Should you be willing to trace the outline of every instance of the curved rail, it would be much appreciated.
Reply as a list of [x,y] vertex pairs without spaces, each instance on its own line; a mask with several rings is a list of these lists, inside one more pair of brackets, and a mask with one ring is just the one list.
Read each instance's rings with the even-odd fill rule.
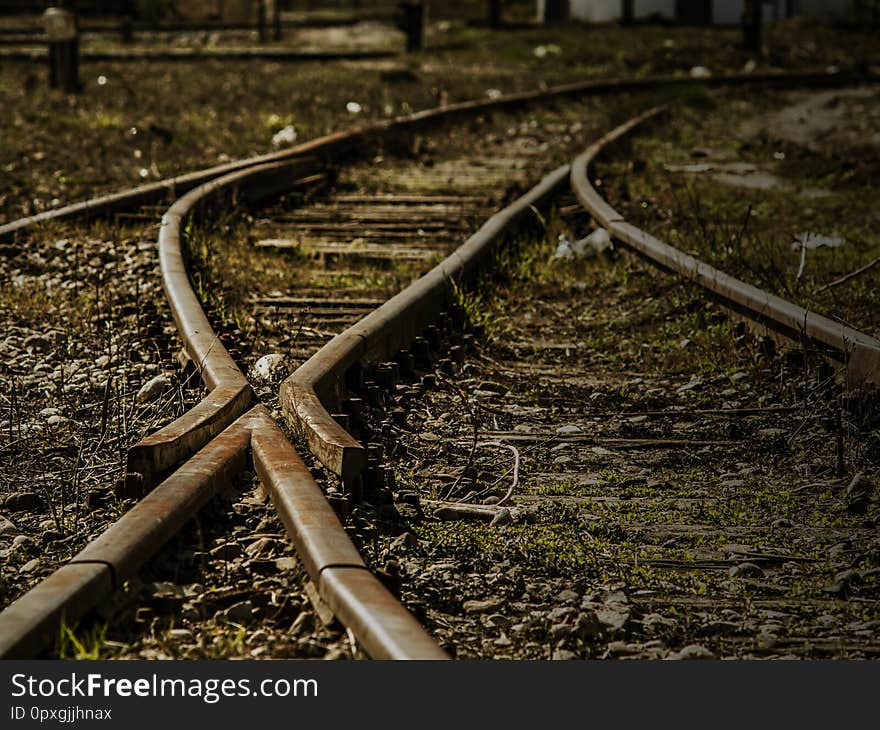
[[847,386],[858,388],[880,386],[880,341],[866,334],[744,282],[656,238],[625,221],[622,215],[605,201],[590,182],[588,174],[591,163],[611,144],[625,137],[646,121],[655,117],[664,109],[656,108],[634,118],[613,130],[588,148],[572,165],[571,182],[575,194],[588,213],[616,239],[652,262],[692,280],[735,310],[797,342],[812,341],[839,353],[845,365]]
[[373,363],[387,360],[414,340],[423,329],[436,319],[450,301],[454,286],[472,276],[494,249],[498,239],[535,207],[540,205],[556,192],[568,178],[570,167],[564,166],[552,172],[536,187],[491,218],[464,244],[429,272],[360,321],[335,337],[283,382],[279,394],[283,412],[309,445],[310,449],[326,467],[341,477],[345,485],[352,486],[366,467],[365,448],[332,418],[331,412],[338,412],[342,405],[346,373],[356,362]]
[[415,129],[445,120],[497,110],[507,110],[555,98],[642,91],[658,88],[707,84],[713,86],[728,86],[753,84],[831,86],[844,85],[858,81],[873,81],[878,77],[875,73],[809,71],[805,72],[779,72],[760,74],[728,74],[697,80],[688,77],[654,76],[637,79],[622,78],[579,82],[533,91],[507,95],[491,100],[472,100],[432,109],[317,138],[292,148],[236,161],[79,202],[0,225],[0,241],[9,240],[29,228],[44,222],[106,215],[127,210],[182,194],[204,183],[235,171],[312,154],[317,151],[327,155],[334,155],[352,148],[372,135],[382,136],[391,131],[401,131],[408,128]]

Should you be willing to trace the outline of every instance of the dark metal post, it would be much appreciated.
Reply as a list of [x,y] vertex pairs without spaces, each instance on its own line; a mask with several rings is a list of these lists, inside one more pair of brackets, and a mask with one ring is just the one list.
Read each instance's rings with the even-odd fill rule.
[[762,53],[762,24],[763,20],[762,15],[762,0],[745,0],[743,18],[743,37],[745,47],[750,50],[759,55]]
[[273,32],[273,39],[276,43],[282,40],[281,6],[280,0],[271,0],[271,12]]
[[427,2],[417,2],[405,1],[400,4],[401,15],[399,17],[399,23],[400,27],[406,35],[406,47],[408,52],[423,50],[425,43],[425,33],[427,21]]
[[503,4],[502,0],[489,0],[488,5],[488,24],[491,29],[499,29],[502,27],[503,17]]
[[134,31],[133,20],[131,16],[127,15],[122,17],[120,24],[121,39],[124,44],[129,44],[133,42],[134,38]]
[[59,88],[63,91],[70,93],[79,91],[79,42],[76,16],[70,10],[54,7],[45,10],[43,17],[48,43],[49,69],[49,84],[51,88]]
[[262,45],[268,41],[266,17],[266,8],[267,0],[259,0],[258,5],[258,16],[257,20],[259,41]]
[[622,0],[622,6],[621,17],[623,25],[631,25],[634,20],[634,0]]
[[546,0],[544,8],[544,24],[557,24],[567,22],[570,18],[570,5],[569,0]]

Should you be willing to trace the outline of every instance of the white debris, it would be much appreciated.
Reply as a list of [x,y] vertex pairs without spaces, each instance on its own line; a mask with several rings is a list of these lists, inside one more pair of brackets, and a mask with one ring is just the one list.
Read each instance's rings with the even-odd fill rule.
[[279,147],[293,144],[297,139],[297,131],[293,125],[288,125],[277,132],[272,138],[272,143],[274,147]]
[[288,375],[288,370],[285,355],[274,353],[263,356],[255,363],[251,372],[252,379],[259,383],[268,384],[278,382]]
[[561,48],[555,44],[550,44],[546,45],[542,45],[536,46],[533,50],[533,55],[538,58],[544,58],[549,55],[559,55],[561,52]]
[[711,71],[707,67],[698,65],[691,68],[690,71],[690,77],[697,79],[707,78],[711,76]]
[[494,88],[489,88],[486,92],[487,97],[494,100],[499,98],[502,96],[502,92],[498,89]]
[[575,242],[570,245],[572,253],[578,258],[582,258],[585,256],[598,256],[615,247],[611,240],[611,235],[603,228],[598,228],[590,234],[590,235]]
[[694,164],[664,164],[664,170],[671,172],[688,173],[696,174],[708,172],[712,170],[712,165],[705,163],[698,163]]
[[349,113],[353,114],[357,114],[362,111],[362,107],[358,102],[351,101],[346,104],[346,109]]
[[143,385],[136,395],[136,402],[141,403],[146,403],[154,401],[160,397],[172,384],[170,378],[163,374],[153,378]]
[[753,59],[749,59],[746,63],[743,68],[743,73],[749,74],[753,73],[757,68],[757,62]]
[[810,249],[810,250],[823,247],[834,248],[844,245],[845,239],[839,236],[827,236],[820,234],[809,232],[802,232],[792,244],[792,250]]

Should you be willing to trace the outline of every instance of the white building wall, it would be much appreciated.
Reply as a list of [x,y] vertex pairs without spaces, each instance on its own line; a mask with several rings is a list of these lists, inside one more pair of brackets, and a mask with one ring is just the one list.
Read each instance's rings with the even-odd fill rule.
[[[622,4],[621,0],[570,0],[571,13],[573,18],[594,22],[605,22],[620,19]],[[800,15],[822,16],[845,15],[849,0],[796,0],[796,13]],[[736,24],[740,22],[745,0],[714,0],[714,21],[719,24]],[[658,14],[671,19],[675,16],[675,0],[634,0],[634,11],[637,18]],[[767,3],[765,10],[765,19],[783,18],[785,11],[785,0],[777,0]],[[537,0],[538,19],[543,18],[545,0]]]

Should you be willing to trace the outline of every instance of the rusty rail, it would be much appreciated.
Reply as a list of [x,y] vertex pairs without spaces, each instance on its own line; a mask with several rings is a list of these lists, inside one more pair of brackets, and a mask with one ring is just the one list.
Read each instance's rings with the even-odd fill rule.
[[683,252],[626,222],[621,214],[604,200],[589,180],[589,168],[596,158],[612,144],[629,135],[642,124],[661,113],[664,108],[655,108],[624,123],[590,146],[572,165],[571,184],[578,199],[591,216],[616,239],[648,260],[695,282],[736,311],[799,343],[810,341],[835,351],[844,362],[847,385],[857,389],[880,386],[880,341],[866,334],[744,282],[690,255]]
[[507,110],[550,99],[612,93],[625,93],[698,84],[725,86],[754,84],[787,85],[837,86],[865,80],[876,80],[877,73],[809,71],[791,73],[779,72],[760,74],[728,74],[700,80],[674,76],[655,76],[638,79],[623,79],[591,80],[552,87],[547,89],[506,95],[494,100],[476,100],[457,103],[320,137],[292,148],[236,161],[79,202],[0,225],[0,241],[8,240],[36,225],[52,221],[103,216],[132,209],[182,194],[206,182],[235,171],[268,163],[292,159],[320,151],[322,155],[334,156],[351,149],[371,136],[381,137],[393,132],[420,128],[447,120],[474,115],[494,110]]
[[569,166],[554,170],[536,187],[491,218],[464,244],[429,272],[357,323],[335,337],[283,382],[279,394],[283,411],[318,459],[349,486],[354,485],[366,466],[365,448],[332,418],[331,413],[340,411],[346,388],[345,375],[355,363],[375,363],[386,360],[413,341],[425,327],[434,321],[451,299],[454,286],[469,278],[493,251],[500,237],[532,210],[546,201],[569,177]]

